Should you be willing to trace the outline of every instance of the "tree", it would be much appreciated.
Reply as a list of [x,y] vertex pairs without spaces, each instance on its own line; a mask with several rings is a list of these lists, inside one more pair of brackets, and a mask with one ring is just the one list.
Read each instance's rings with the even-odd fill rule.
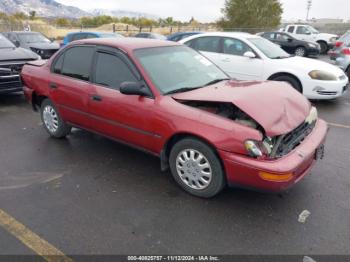
[[29,14],[30,20],[34,20],[36,16],[36,11],[32,10],[34,11],[30,11]]
[[222,10],[224,17],[218,21],[218,26],[225,28],[240,28],[244,29],[255,28],[255,29],[262,28],[272,28],[276,27],[280,24],[283,11],[282,5],[279,0],[226,0],[224,8]]
[[65,18],[59,18],[55,20],[55,24],[59,27],[67,27],[71,25],[71,24],[69,20]]

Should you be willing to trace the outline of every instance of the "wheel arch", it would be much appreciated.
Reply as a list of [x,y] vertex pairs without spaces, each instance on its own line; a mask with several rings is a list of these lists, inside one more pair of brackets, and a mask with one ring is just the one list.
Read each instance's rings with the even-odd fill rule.
[[171,150],[176,143],[183,139],[188,138],[196,139],[208,145],[213,151],[217,156],[223,168],[224,168],[223,162],[222,161],[216,148],[213,143],[212,143],[206,138],[202,136],[188,132],[180,132],[174,134],[168,138],[164,144],[163,148],[160,155],[161,163],[161,171],[165,171],[169,169],[169,164],[168,162]]
[[38,111],[38,108],[40,108],[43,101],[48,98],[48,97],[44,95],[40,95],[38,94],[34,91],[32,95],[32,104],[34,111]]
[[282,76],[288,76],[294,78],[300,85],[302,93],[303,93],[304,89],[302,83],[299,78],[292,73],[286,72],[277,72],[279,73],[275,73],[269,77],[268,78],[267,80],[271,80],[271,82],[274,78]]

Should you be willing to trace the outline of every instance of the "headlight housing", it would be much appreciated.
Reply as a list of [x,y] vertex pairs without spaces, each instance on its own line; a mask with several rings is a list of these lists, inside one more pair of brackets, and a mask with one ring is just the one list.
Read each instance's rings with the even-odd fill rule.
[[334,81],[338,80],[337,76],[334,75],[334,74],[324,71],[318,70],[314,70],[309,73],[309,75],[310,77],[315,80],[330,81]]
[[263,154],[261,148],[260,150],[259,142],[252,140],[249,140],[245,141],[245,147],[248,152],[250,156],[255,157],[261,157]]

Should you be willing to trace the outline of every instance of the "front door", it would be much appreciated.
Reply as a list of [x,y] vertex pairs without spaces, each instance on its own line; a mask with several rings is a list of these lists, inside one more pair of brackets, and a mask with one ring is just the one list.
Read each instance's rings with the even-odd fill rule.
[[115,139],[152,151],[155,141],[159,139],[158,135],[154,133],[154,129],[152,122],[154,115],[155,100],[150,97],[145,97],[133,95],[123,95],[119,90],[121,83],[126,82],[136,82],[140,81],[140,77],[138,73],[125,55],[117,51],[110,48],[100,48],[96,53],[94,73],[93,74],[93,89],[90,95],[89,104],[89,110],[90,114],[93,119],[93,128],[97,132]]
[[247,52],[254,52],[247,44],[240,40],[233,38],[223,38],[222,45],[223,45],[222,52],[216,62],[218,66],[233,78],[240,80],[262,80],[263,68],[263,60],[259,58],[251,58],[243,56]]

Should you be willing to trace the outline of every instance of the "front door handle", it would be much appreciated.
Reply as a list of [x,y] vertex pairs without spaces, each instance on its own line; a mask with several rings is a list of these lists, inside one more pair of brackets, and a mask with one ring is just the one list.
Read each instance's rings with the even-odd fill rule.
[[58,87],[56,83],[50,82],[49,85],[50,88],[53,89],[57,89]]
[[91,97],[93,101],[99,102],[102,101],[102,97],[101,97],[97,95],[94,95]]

